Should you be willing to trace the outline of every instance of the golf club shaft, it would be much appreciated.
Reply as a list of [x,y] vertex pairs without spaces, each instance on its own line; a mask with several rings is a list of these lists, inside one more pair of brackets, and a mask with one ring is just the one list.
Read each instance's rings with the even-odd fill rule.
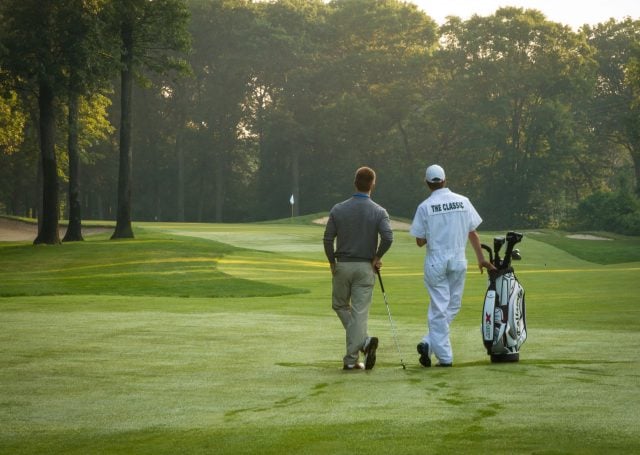
[[377,270],[377,273],[382,292],[390,323],[392,334],[398,353],[400,357],[401,364],[404,370],[406,368],[403,360],[402,355],[400,350],[395,327],[387,300],[386,294],[382,280],[381,275],[379,270]]

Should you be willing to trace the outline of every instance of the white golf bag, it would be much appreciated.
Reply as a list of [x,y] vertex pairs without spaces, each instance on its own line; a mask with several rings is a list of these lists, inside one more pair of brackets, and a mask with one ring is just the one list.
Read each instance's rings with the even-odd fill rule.
[[526,327],[525,302],[525,292],[510,264],[512,259],[519,260],[520,256],[519,251],[512,249],[514,245],[522,240],[522,234],[514,232],[508,232],[506,236],[507,249],[503,261],[499,256],[499,250],[505,242],[505,237],[494,237],[494,250],[483,244],[482,248],[489,252],[490,259],[497,270],[489,272],[489,286],[485,296],[481,328],[484,345],[493,362],[517,362],[519,358],[519,351],[527,336]]

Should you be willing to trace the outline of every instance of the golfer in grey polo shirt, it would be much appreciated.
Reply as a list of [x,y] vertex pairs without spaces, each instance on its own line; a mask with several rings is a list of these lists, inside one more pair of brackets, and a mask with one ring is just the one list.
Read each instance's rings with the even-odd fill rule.
[[[337,314],[346,332],[346,354],[343,359],[343,368],[347,370],[372,369],[375,365],[378,342],[377,337],[369,337],[367,331],[369,309],[371,304],[376,272],[382,265],[381,259],[392,244],[393,236],[387,211],[371,200],[370,195],[375,186],[376,173],[368,167],[361,167],[356,171],[355,180],[356,193],[349,199],[335,205],[331,210],[324,234],[324,248],[333,276],[332,307]],[[358,362],[361,351],[364,355],[364,363]]]

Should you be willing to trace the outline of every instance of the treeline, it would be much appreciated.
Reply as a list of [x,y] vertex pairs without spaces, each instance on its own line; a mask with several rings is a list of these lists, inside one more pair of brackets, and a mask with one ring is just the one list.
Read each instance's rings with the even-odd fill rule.
[[486,17],[451,18],[441,26],[412,4],[391,0],[279,1],[254,3],[240,0],[68,1],[2,0],[0,14],[0,212],[46,218],[49,210],[69,219],[118,219],[115,237],[130,237],[130,220],[247,222],[290,216],[292,196],[294,215],[324,211],[350,194],[354,169],[364,164],[379,172],[375,198],[395,216],[411,217],[418,202],[427,195],[422,182],[425,166],[436,161],[446,168],[450,187],[469,196],[485,219],[484,228],[566,226],[569,222],[584,229],[590,207],[597,207],[605,194],[626,194],[635,211],[640,174],[640,21],[630,19],[583,26],[579,32],[549,20],[539,11],[505,7]]

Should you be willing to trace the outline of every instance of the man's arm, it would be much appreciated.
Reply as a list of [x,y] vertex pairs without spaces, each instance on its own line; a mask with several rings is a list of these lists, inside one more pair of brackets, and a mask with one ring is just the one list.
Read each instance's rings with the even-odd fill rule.
[[335,223],[331,215],[328,220],[326,225],[325,230],[323,237],[323,242],[325,254],[329,262],[332,274],[335,274],[335,252],[334,241],[337,235],[337,231],[335,227]]
[[383,217],[378,226],[379,243],[371,263],[374,270],[379,271],[382,266],[381,258],[389,249],[393,241],[393,232],[390,224],[390,220],[388,215],[385,210]]
[[379,241],[378,246],[374,255],[379,259],[389,250],[393,241],[393,232],[390,224],[390,220],[388,215],[385,210],[383,217],[378,226]]
[[419,247],[425,246],[427,243],[427,235],[426,228],[424,220],[425,219],[424,208],[422,203],[417,209],[412,222],[410,229],[410,234],[416,238],[416,245]]
[[479,268],[481,273],[483,273],[483,268],[487,268],[489,270],[495,270],[495,266],[485,259],[481,245],[479,236],[475,230],[468,233],[468,237],[476,255]]

